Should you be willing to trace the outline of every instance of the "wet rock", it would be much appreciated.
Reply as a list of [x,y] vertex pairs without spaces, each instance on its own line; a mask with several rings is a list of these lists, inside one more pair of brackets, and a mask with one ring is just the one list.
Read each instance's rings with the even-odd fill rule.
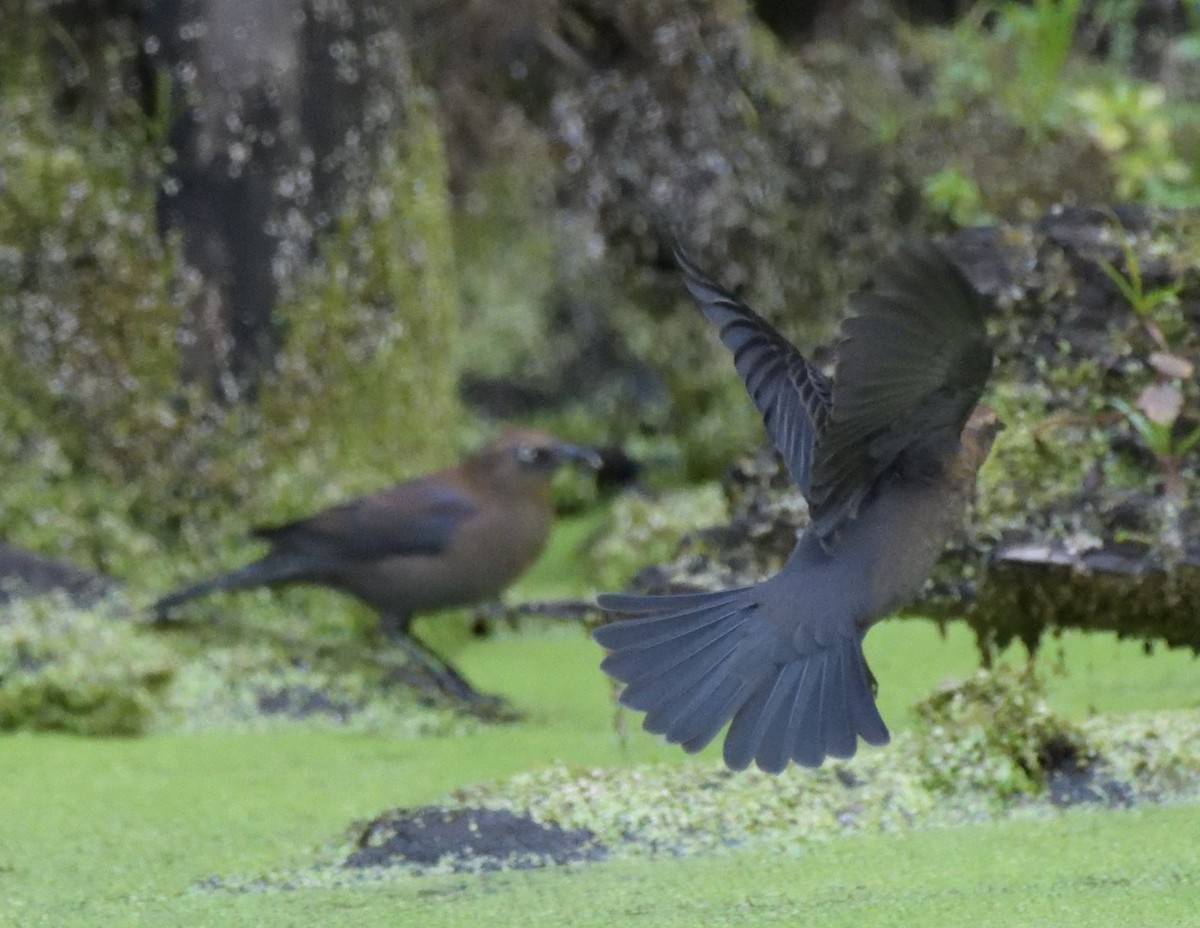
[[114,578],[80,568],[72,564],[47,558],[35,553],[0,543],[0,605],[17,598],[63,592],[74,605],[81,607],[93,605],[121,585]]
[[293,719],[303,719],[317,716],[344,722],[360,707],[335,697],[324,691],[306,686],[282,686],[275,688],[264,688],[258,693],[257,710],[265,716],[281,716]]
[[447,809],[429,807],[415,810],[397,810],[374,819],[364,827],[357,841],[357,849],[345,859],[346,868],[390,867],[394,866],[447,867],[455,872],[508,869],[527,869],[556,864],[600,859],[607,853],[593,833],[585,828],[569,829],[536,821],[527,815],[486,808]]

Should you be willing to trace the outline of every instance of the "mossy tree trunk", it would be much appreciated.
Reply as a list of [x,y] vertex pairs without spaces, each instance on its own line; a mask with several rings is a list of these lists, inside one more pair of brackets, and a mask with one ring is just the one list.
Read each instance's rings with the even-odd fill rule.
[[[167,539],[245,531],[245,522],[297,516],[315,505],[454,459],[463,438],[457,392],[458,295],[442,137],[427,96],[411,78],[400,20],[389,4],[288,1],[246,4],[182,2],[169,43],[160,3],[141,15],[118,3],[18,4],[17,29],[0,39],[0,387],[0,460],[11,490],[0,507],[0,534],[15,543],[124,575],[137,568]],[[110,29],[85,29],[81,11],[121,19]]]

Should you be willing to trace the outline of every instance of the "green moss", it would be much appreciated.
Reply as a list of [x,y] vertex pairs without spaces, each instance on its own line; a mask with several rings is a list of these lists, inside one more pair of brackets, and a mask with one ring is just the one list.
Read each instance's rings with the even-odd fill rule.
[[[172,289],[177,266],[172,245],[159,239],[155,215],[156,187],[162,155],[148,123],[134,118],[137,102],[124,98],[112,101],[125,120],[109,131],[59,114],[40,56],[24,58],[24,80],[6,85],[0,99],[0,285],[0,381],[6,400],[0,410],[0,458],[10,490],[0,505],[0,526],[8,540],[120,574],[136,569],[154,551],[154,536],[175,528],[190,515],[202,518],[244,495],[259,471],[252,449],[242,449],[249,418],[217,410],[202,393],[179,385],[178,310]],[[45,36],[45,19],[30,34],[33,50]]]
[[458,299],[444,151],[431,98],[418,92],[409,97],[404,130],[382,148],[373,179],[366,190],[351,193],[331,237],[323,243],[317,265],[297,287],[296,297],[278,310],[287,335],[276,375],[264,389],[263,402],[266,453],[281,457],[302,448],[316,452],[328,470],[347,469],[379,478],[416,472],[445,462],[456,453],[464,421],[456,399]]
[[[1102,400],[1096,391],[1098,375],[1093,363],[1066,364],[1039,364],[1043,376],[1031,381],[1002,378],[993,382],[987,397],[1005,425],[980,473],[973,520],[995,535],[1010,527],[1023,527],[1032,509],[1031,500],[1047,501],[1044,512],[1049,512],[1049,501],[1067,498],[1082,485],[1086,473],[1097,461],[1111,468],[1115,477],[1120,474],[1121,462],[1110,454],[1110,438],[1098,408]],[[1070,406],[1062,405],[1069,396]]]
[[599,539],[590,546],[588,575],[597,587],[604,589],[621,589],[641,567],[670,561],[678,552],[681,538],[687,533],[725,523],[728,519],[727,506],[719,484],[711,483],[691,489],[668,492],[654,497],[631,495],[619,497],[610,508],[608,523]]
[[0,624],[0,729],[50,729],[88,735],[132,735],[144,732],[156,718],[178,663],[168,647],[115,614],[112,608],[80,611],[56,596],[17,601],[7,606]]
[[[496,809],[571,831],[588,830],[610,857],[676,857],[754,849],[788,855],[801,854],[833,836],[907,831],[1013,818],[1048,817],[1058,814],[1055,802],[1008,770],[1011,746],[994,739],[956,759],[944,754],[938,761],[961,761],[962,767],[947,766],[938,780],[929,778],[929,755],[921,736],[900,736],[887,752],[873,752],[814,770],[793,769],[778,777],[753,770],[737,773],[711,762],[591,768],[560,764],[457,790],[436,805],[443,810]],[[1191,802],[1200,794],[1200,742],[1190,713],[1164,713],[1116,723],[1098,719],[1068,731],[1071,738],[1103,746],[1104,758],[1093,758],[1095,772],[1063,763],[1056,768],[1076,778],[1072,785],[1091,791],[1091,802],[1116,801]],[[336,843],[325,850],[315,872],[277,872],[266,879],[228,884],[227,889],[280,887],[311,879],[312,885],[343,886],[363,881],[404,879],[400,867],[349,874],[339,866],[365,831],[360,823],[349,833],[350,844]],[[1029,715],[1009,692],[1001,700],[1027,724],[1036,716],[1040,730],[1047,714],[1038,710]],[[966,730],[949,735],[952,744],[967,744],[977,727],[958,713],[954,720]],[[420,869],[424,875],[450,871],[450,863]],[[974,690],[996,693],[990,681]],[[1055,738],[1065,730],[1054,726]]]
[[463,366],[470,374],[486,377],[505,376],[519,370],[527,383],[537,383],[553,372],[556,355],[547,348],[554,335],[548,330],[551,303],[561,261],[570,259],[559,252],[561,230],[553,211],[553,159],[544,142],[531,133],[514,135],[510,157],[501,165],[475,176],[454,219],[455,243],[460,259],[463,298],[462,323]]
[[1159,85],[1124,79],[1079,88],[1071,97],[1071,105],[1084,131],[1111,159],[1116,179],[1116,200],[1121,201],[1149,199],[1154,202],[1172,205],[1194,205],[1194,173],[1176,151],[1174,123],[1177,115],[1167,104],[1166,91]]
[[[81,483],[81,494],[101,497],[135,478],[144,480],[135,500],[125,497],[135,521],[151,515],[169,522],[195,497],[164,475],[164,464],[177,457],[193,397],[177,385],[174,329],[177,317],[170,295],[171,258],[155,232],[153,186],[129,181],[153,168],[153,153],[137,143],[70,125],[53,125],[30,100],[3,98],[0,109],[7,130],[0,136],[0,173],[5,177],[0,212],[0,376],[7,398],[0,412],[0,451],[8,478],[29,491],[7,494],[7,522],[40,523],[50,516],[46,488]],[[60,540],[58,550],[74,550],[93,539]],[[189,475],[193,485],[204,480],[201,472]],[[74,526],[77,535],[89,534],[88,527]]]
[[458,302],[444,151],[431,100],[418,91],[409,96],[404,129],[379,155],[371,186],[351,197],[316,266],[281,310],[288,336],[276,377],[262,389],[260,404],[221,408],[201,390],[180,384],[176,249],[157,235],[155,205],[162,155],[156,123],[131,119],[114,131],[56,116],[50,81],[34,80],[41,58],[22,59],[28,80],[4,87],[0,105],[0,387],[7,397],[0,411],[0,459],[9,489],[0,503],[0,525],[6,540],[123,576],[156,581],[153,565],[164,539],[178,543],[198,563],[213,563],[229,552],[247,524],[240,507],[255,521],[271,521],[454,459],[465,442],[456,394]]
[[1005,667],[994,670],[981,670],[964,680],[948,683],[918,703],[918,758],[924,782],[933,790],[942,792],[987,791],[1001,798],[1044,790],[1050,761],[1083,765],[1089,755],[1081,730],[1049,709],[1042,687],[1031,667],[1019,673]]
[[926,177],[922,185],[922,193],[931,212],[942,215],[952,223],[959,226],[981,225],[993,220],[982,207],[982,196],[978,183],[956,168],[948,167],[941,169]]
[[177,673],[157,725],[159,729],[190,731],[225,730],[258,731],[280,727],[387,733],[399,737],[463,734],[478,730],[480,722],[458,714],[448,705],[429,705],[419,691],[403,683],[388,680],[388,670],[406,667],[401,655],[388,656],[386,650],[329,638],[322,642],[286,643],[255,635],[251,640],[212,642],[192,651]]

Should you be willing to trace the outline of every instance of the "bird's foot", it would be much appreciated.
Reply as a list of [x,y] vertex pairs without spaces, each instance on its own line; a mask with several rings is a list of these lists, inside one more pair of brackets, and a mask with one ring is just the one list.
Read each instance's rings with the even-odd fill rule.
[[419,691],[419,700],[427,706],[444,706],[449,700],[456,710],[488,722],[512,722],[521,720],[522,715],[500,696],[481,692],[456,675],[445,675],[433,672],[427,667],[415,668],[408,664],[403,670],[396,668],[389,675],[390,679],[400,681],[406,685]]
[[434,682],[441,692],[457,701],[468,713],[489,721],[517,721],[521,716],[501,696],[480,692],[456,671],[447,665],[438,673],[434,674]]
[[448,696],[462,711],[488,721],[516,721],[522,716],[502,698],[479,691],[452,666],[409,637],[395,640],[406,659],[401,666],[386,660],[389,679],[400,681],[425,693],[422,701],[429,705],[442,704]]

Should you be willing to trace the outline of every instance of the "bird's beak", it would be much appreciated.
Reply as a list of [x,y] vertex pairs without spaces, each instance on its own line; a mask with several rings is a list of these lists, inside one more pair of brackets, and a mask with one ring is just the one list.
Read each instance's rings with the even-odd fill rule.
[[602,460],[599,454],[595,449],[585,446],[564,442],[557,445],[557,453],[560,460],[565,463],[572,463],[581,464],[597,471],[602,465]]

